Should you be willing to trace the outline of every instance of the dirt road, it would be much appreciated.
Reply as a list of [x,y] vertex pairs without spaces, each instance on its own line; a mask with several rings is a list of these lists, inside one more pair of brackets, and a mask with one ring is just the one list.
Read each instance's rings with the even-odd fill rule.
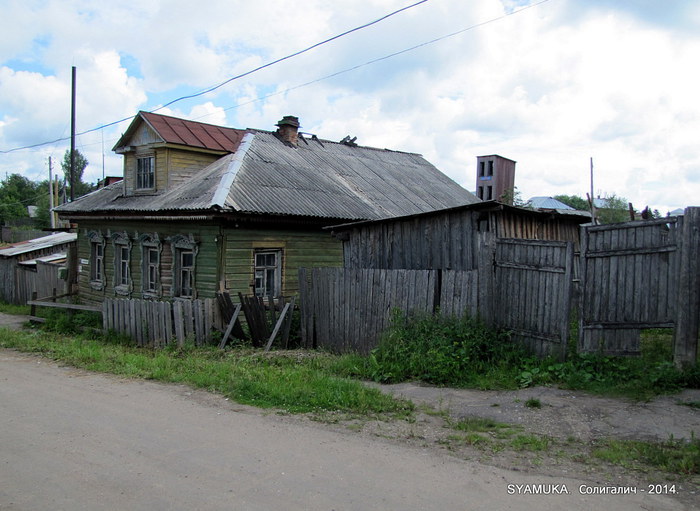
[[[522,474],[456,459],[436,451],[327,429],[235,404],[220,397],[183,387],[97,375],[57,365],[38,357],[0,349],[0,510],[150,510],[250,510],[374,510],[474,510],[643,509],[666,510],[689,509],[670,497],[640,492],[626,495],[591,495],[601,483],[566,478]],[[535,495],[531,492],[565,492],[557,495]]]

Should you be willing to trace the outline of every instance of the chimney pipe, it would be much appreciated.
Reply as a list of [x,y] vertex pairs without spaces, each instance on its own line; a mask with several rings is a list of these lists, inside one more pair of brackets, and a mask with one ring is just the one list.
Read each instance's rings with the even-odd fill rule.
[[296,148],[298,144],[298,132],[300,125],[298,117],[287,115],[275,125],[278,126],[277,134],[282,141]]

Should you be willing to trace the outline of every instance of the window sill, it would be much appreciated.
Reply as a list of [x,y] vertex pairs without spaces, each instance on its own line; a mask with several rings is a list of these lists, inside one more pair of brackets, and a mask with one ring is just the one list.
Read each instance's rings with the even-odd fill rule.
[[89,284],[90,288],[97,291],[103,291],[105,286],[103,281],[93,280],[91,280]]

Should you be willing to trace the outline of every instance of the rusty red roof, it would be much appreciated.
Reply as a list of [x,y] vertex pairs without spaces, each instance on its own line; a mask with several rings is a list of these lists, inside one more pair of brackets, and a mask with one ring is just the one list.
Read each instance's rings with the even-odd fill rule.
[[[137,115],[149,125],[164,142],[231,153],[236,151],[246,130],[224,127],[142,111]],[[115,147],[122,145],[129,137],[136,124],[132,122],[130,127],[120,140]]]

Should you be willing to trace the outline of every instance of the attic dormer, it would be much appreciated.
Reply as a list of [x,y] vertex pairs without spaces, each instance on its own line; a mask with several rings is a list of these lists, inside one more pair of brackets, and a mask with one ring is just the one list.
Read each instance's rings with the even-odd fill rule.
[[191,178],[195,178],[197,173],[221,157],[236,150],[245,131],[211,125],[145,112],[140,112],[112,150],[124,156],[124,192],[125,196],[157,194],[172,188]]

